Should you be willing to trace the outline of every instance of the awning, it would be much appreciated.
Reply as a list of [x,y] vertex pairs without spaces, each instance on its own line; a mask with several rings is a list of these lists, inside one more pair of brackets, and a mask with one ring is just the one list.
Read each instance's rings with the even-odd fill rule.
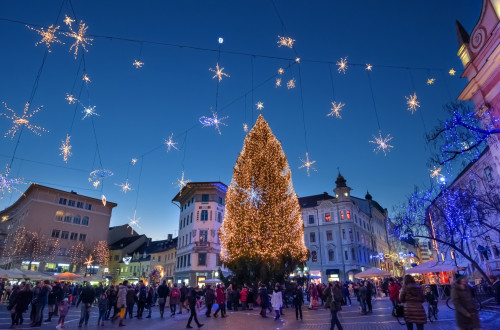
[[393,276],[390,272],[376,268],[371,268],[359,273],[354,276],[356,278],[360,278],[379,277],[389,277]]
[[444,272],[453,271],[457,271],[457,267],[452,265],[440,263],[440,262],[432,260],[431,260],[410,269],[406,270],[406,273],[416,273],[421,274],[425,273]]

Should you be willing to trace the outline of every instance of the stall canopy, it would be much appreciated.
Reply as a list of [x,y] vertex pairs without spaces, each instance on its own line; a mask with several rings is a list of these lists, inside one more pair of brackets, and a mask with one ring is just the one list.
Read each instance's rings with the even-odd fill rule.
[[444,264],[437,261],[431,260],[410,269],[406,270],[406,273],[414,273],[418,274],[429,273],[440,272],[457,271],[457,267],[452,265]]
[[355,275],[355,278],[360,278],[379,277],[388,277],[393,276],[390,272],[376,268],[372,268],[368,269]]
[[76,274],[68,272],[63,272],[65,273],[58,274],[53,276],[54,279],[59,280],[65,280],[80,281],[84,280],[84,278]]
[[223,282],[219,279],[208,279],[199,281],[201,283],[210,284],[217,283],[221,283]]

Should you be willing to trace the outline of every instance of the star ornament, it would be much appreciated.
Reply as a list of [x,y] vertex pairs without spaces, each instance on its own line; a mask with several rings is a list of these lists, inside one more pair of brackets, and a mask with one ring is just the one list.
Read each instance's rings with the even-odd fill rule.
[[278,74],[281,75],[284,73],[284,69],[283,68],[279,68],[278,70]]
[[452,68],[451,68],[448,73],[449,73],[450,76],[454,76],[456,73],[456,71]]
[[202,116],[199,120],[199,121],[203,126],[204,127],[210,126],[214,126],[220,135],[221,135],[220,126],[219,128],[220,125],[227,126],[223,121],[224,120],[228,118],[228,116],[223,117],[219,118],[217,114],[217,112],[213,112],[212,117],[210,117]]
[[317,162],[314,160],[315,161],[310,161],[309,159],[308,152],[306,152],[306,160],[301,159],[299,160],[303,163],[299,168],[299,169],[306,168],[307,174],[307,176],[310,176],[310,171],[311,169],[315,171],[317,171],[312,165]]
[[130,228],[131,228],[131,232],[133,235],[134,231],[134,228],[141,228],[139,224],[139,223],[141,219],[142,218],[138,217],[137,218],[136,211],[135,209],[134,212],[133,218],[128,218],[129,222],[127,227]]
[[95,110],[96,106],[87,106],[89,107],[84,107],[84,110],[82,112],[84,115],[82,119],[83,120],[87,118],[88,117],[95,116],[99,116],[99,115]]
[[287,84],[287,88],[290,89],[294,88],[296,87],[295,82],[296,82],[295,79],[292,79],[288,81]]
[[245,122],[243,125],[243,128],[244,132],[248,132],[248,126]]
[[43,108],[43,106],[38,107],[37,109],[29,113],[29,101],[25,106],[22,116],[18,116],[11,108],[9,108],[5,102],[3,102],[4,106],[11,114],[5,113],[0,113],[0,116],[4,116],[12,121],[13,125],[10,129],[4,136],[5,137],[10,135],[12,139],[16,135],[20,128],[25,127],[37,135],[41,137],[41,132],[49,132],[43,128],[33,124],[30,121],[33,116]]
[[71,150],[72,146],[70,144],[70,135],[68,134],[66,138],[62,143],[59,149],[61,151],[60,155],[64,157],[63,158],[64,162],[67,162],[70,156],[72,155]]
[[185,179],[184,178],[184,171],[182,171],[182,174],[180,179],[177,179],[177,183],[175,183],[178,188],[180,189],[180,194],[182,190],[182,189],[190,182],[192,181]]
[[263,110],[264,106],[264,103],[259,101],[259,103],[258,101],[256,105],[257,109],[258,110]]
[[132,164],[130,165],[135,165],[137,163],[138,159],[136,158],[132,158],[130,163]]
[[46,31],[42,26],[40,29],[36,29],[27,25],[26,25],[28,28],[32,30],[37,32],[42,38],[41,40],[35,43],[35,46],[39,45],[37,44],[45,43],[47,47],[48,52],[51,52],[51,44],[54,43],[65,44],[58,39],[57,40],[56,34],[57,30],[61,27],[60,26],[54,27],[54,25],[49,26]]
[[412,112],[412,115],[420,106],[418,99],[417,101],[417,96],[415,92],[414,94],[409,96],[410,97],[405,97],[407,101],[408,110]]
[[86,72],[82,78],[82,80],[86,82],[87,83],[91,82],[91,81],[88,75],[87,76]]
[[365,70],[370,71],[372,71],[372,67],[374,67],[370,64],[366,64]]
[[341,119],[340,111],[342,111],[345,104],[344,104],[340,102],[338,103],[334,102],[330,102],[332,103],[332,107],[330,110],[332,111],[326,116],[334,116],[340,119]]
[[289,48],[293,48],[293,47],[295,40],[289,37],[279,36],[278,37],[278,42],[277,40],[278,47],[284,46]]
[[72,94],[66,93],[66,98],[65,98],[68,102],[68,104],[74,104],[77,100]]
[[132,64],[134,67],[138,69],[143,67],[144,63],[138,60],[135,60]]
[[434,78],[428,78],[426,83],[428,84],[426,85],[430,85],[434,84],[436,79]]
[[72,19],[66,15],[65,16],[64,23],[69,26],[71,26],[72,23],[76,21]]
[[116,184],[114,184],[120,187],[122,191],[122,192],[126,194],[129,191],[134,190],[131,187],[131,186],[128,181],[128,179],[127,178],[125,183],[118,184],[120,185]]
[[74,48],[74,57],[76,60],[80,47],[84,50],[88,52],[86,45],[91,45],[92,38],[85,37],[86,32],[88,28],[84,22],[80,22],[78,27],[78,31],[74,31],[71,23],[75,21],[66,16],[64,21],[68,26],[71,31],[62,33],[67,36],[76,39],[72,45],[69,50],[71,52]]
[[340,74],[341,72],[345,74],[348,67],[347,62],[347,57],[343,58],[340,59],[340,60],[336,62],[336,65],[338,65],[338,68],[337,70]]
[[444,175],[440,173],[442,169],[443,168],[434,166],[434,168],[429,170],[430,172],[430,177],[432,178],[436,178],[436,179],[438,183],[444,179]]
[[9,167],[10,166],[6,165],[6,169],[4,174],[0,173],[0,192],[1,194],[0,199],[4,199],[3,198],[6,193],[11,193],[14,191],[21,193],[21,192],[16,186],[20,184],[24,184],[23,179],[17,178],[9,178]]
[[84,264],[88,267],[93,266],[91,265],[95,262],[94,261],[91,255],[85,260]]
[[210,68],[208,69],[214,73],[214,76],[211,78],[214,79],[217,77],[218,77],[218,81],[221,82],[223,78],[223,76],[229,77],[231,76],[223,72],[224,68],[220,68],[217,62],[215,69]]
[[368,141],[371,143],[377,144],[374,150],[374,152],[378,154],[379,151],[383,151],[384,155],[386,156],[389,151],[394,147],[388,143],[394,138],[389,134],[385,137],[382,136],[381,131],[379,131],[379,135],[377,136],[373,135],[373,140]]
[[282,79],[280,78],[276,78],[275,88],[276,87],[280,87],[281,85]]
[[167,152],[168,152],[173,148],[177,150],[180,150],[175,146],[179,143],[173,141],[173,132],[169,137],[168,139],[164,139],[164,143],[167,147]]

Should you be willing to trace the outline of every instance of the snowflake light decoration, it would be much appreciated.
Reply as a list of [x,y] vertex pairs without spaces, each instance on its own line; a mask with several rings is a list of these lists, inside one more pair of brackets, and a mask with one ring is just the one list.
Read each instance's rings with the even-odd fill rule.
[[126,179],[125,183],[119,184],[114,184],[120,187],[122,191],[122,192],[126,194],[129,191],[133,190],[130,185],[128,181],[128,179]]
[[77,100],[72,94],[66,93],[66,98],[65,98],[68,102],[68,104],[74,104]]
[[289,48],[293,48],[293,43],[294,45],[295,40],[289,37],[279,36],[278,37],[278,42],[277,40],[278,47],[284,46]]
[[221,82],[223,78],[223,76],[229,77],[231,76],[223,72],[224,68],[220,68],[217,62],[215,69],[210,68],[208,69],[214,73],[214,76],[211,78],[214,79],[217,77],[218,77],[218,81]]
[[276,82],[275,85],[276,87],[280,87],[281,85],[282,79],[280,78],[276,78]]
[[68,26],[71,31],[62,33],[67,36],[76,39],[72,45],[69,50],[70,51],[74,50],[74,58],[77,59],[78,52],[80,47],[86,51],[88,51],[85,45],[91,45],[92,38],[85,37],[85,33],[88,28],[84,22],[80,22],[78,27],[78,31],[73,31],[72,24],[75,20],[71,20],[67,15],[64,21]]
[[340,102],[338,103],[334,102],[330,102],[332,103],[332,107],[330,110],[332,111],[326,116],[334,116],[338,118],[341,118],[340,111],[344,110],[342,108],[346,105]]
[[370,64],[366,64],[365,70],[370,71],[372,71],[372,67],[374,67]]
[[408,109],[410,111],[411,111],[413,115],[414,113],[420,106],[418,99],[417,101],[417,96],[415,92],[414,94],[409,96],[410,97],[405,97],[407,101]]
[[9,170],[10,170],[8,165],[6,165],[6,167],[5,174],[0,173],[0,189],[1,195],[0,199],[4,199],[3,198],[6,193],[11,193],[14,191],[18,191],[16,192],[22,193],[16,186],[20,184],[24,184],[23,179],[17,178],[9,178]]
[[95,116],[99,116],[99,115],[95,110],[96,106],[87,106],[89,107],[84,107],[84,110],[82,112],[84,115],[82,119],[83,120],[88,117]]
[[373,140],[368,141],[377,145],[374,150],[374,152],[378,154],[378,152],[382,150],[385,156],[392,148],[394,147],[388,143],[394,138],[389,134],[385,137],[382,136],[381,131],[379,131],[379,135],[377,136],[373,135]]
[[248,131],[248,126],[245,122],[243,125],[243,129],[245,133],[246,132]]
[[451,68],[448,73],[449,73],[450,76],[454,76],[456,72],[453,68]]
[[217,112],[213,112],[212,117],[210,117],[202,116],[199,120],[203,127],[211,126],[215,127],[219,134],[221,134],[220,128],[219,127],[220,125],[227,126],[226,124],[222,122],[224,120],[228,118],[228,116],[218,118]]
[[442,168],[440,167],[437,168],[435,165],[434,168],[429,170],[430,172],[430,177],[432,178],[436,178],[436,179],[438,183],[443,179],[444,179],[444,175],[442,174],[441,173]]
[[167,152],[168,152],[173,148],[177,150],[180,150],[175,146],[179,143],[173,141],[173,132],[169,137],[168,139],[164,139],[164,143],[167,147]]
[[35,43],[35,47],[36,46],[41,43],[45,43],[47,47],[48,52],[51,52],[51,48],[50,48],[52,43],[56,43],[65,44],[58,39],[57,40],[56,34],[57,30],[61,27],[60,26],[54,27],[54,25],[50,25],[45,31],[43,27],[39,28],[41,29],[36,29],[30,26],[26,25],[26,27],[32,30],[37,32],[42,38],[41,40]]
[[134,67],[138,69],[138,68],[142,68],[144,64],[144,63],[138,60],[135,60],[132,64]]
[[428,78],[426,83],[428,84],[426,85],[430,85],[434,84],[436,79],[434,78]]
[[184,171],[182,171],[182,175],[180,179],[177,179],[177,183],[175,183],[176,185],[180,190],[180,195],[181,193],[183,188],[191,181],[187,179],[184,179]]
[[288,81],[287,84],[287,88],[290,89],[297,87],[295,85],[295,81],[296,83],[295,79],[292,79]]
[[343,58],[341,58],[339,62],[338,60],[335,64],[339,66],[337,70],[339,73],[341,72],[345,74],[348,67],[347,62],[347,57]]
[[263,110],[264,106],[264,103],[260,101],[259,102],[258,101],[256,105],[257,109],[258,110]]
[[82,80],[86,82],[88,84],[90,81],[91,83],[91,80],[87,74],[88,73],[85,73],[82,78]]
[[284,69],[280,67],[278,70],[278,74],[281,75],[284,73]]
[[67,134],[66,140],[62,141],[61,147],[58,149],[61,151],[60,155],[64,157],[63,158],[64,162],[67,162],[70,156],[72,155],[71,150],[72,146],[70,144],[70,136],[71,135]]
[[131,228],[131,234],[135,233],[134,232],[134,228],[141,228],[139,224],[139,222],[141,219],[142,218],[138,217],[137,218],[136,211],[135,209],[134,212],[133,218],[128,218],[129,222],[127,228]]
[[131,161],[131,165],[135,165],[137,163],[138,159],[136,158],[132,158]]
[[244,200],[241,204],[241,205],[248,204],[253,205],[255,209],[258,209],[259,205],[263,203],[263,202],[262,198],[265,193],[265,191],[263,191],[257,187],[256,188],[252,179],[252,185],[249,189],[245,189],[241,187],[238,187],[238,190],[242,191],[246,196]]
[[11,108],[10,109],[4,101],[3,103],[5,108],[12,113],[11,115],[4,113],[0,113],[0,116],[4,116],[12,121],[13,125],[10,129],[4,136],[5,137],[11,135],[12,139],[22,126],[23,126],[30,130],[37,135],[41,137],[41,132],[49,132],[43,128],[36,125],[30,123],[31,117],[41,110],[43,106],[38,107],[37,109],[33,111],[29,114],[28,112],[29,108],[29,101],[25,106],[22,116],[18,116]]
[[310,161],[309,159],[308,152],[306,152],[306,160],[301,159],[299,160],[303,163],[299,168],[299,169],[306,168],[307,174],[307,176],[310,176],[310,169],[317,171],[312,165],[317,162],[315,161]]

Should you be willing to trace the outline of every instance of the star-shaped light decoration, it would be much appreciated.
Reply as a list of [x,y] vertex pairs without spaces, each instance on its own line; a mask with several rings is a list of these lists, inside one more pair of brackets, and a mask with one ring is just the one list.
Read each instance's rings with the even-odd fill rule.
[[69,51],[74,50],[74,58],[77,59],[78,52],[80,47],[86,51],[88,51],[85,45],[91,45],[92,38],[85,37],[85,34],[88,27],[82,22],[79,23],[78,31],[74,31],[71,24],[75,20],[71,20],[67,15],[65,21],[71,31],[62,33],[67,36],[75,39],[75,40],[71,47]]
[[451,68],[448,73],[449,73],[450,76],[454,76],[456,73],[456,71],[452,68]]
[[72,19],[66,15],[65,16],[64,23],[69,26],[71,26],[72,23],[76,21]]
[[374,67],[370,64],[366,64],[365,70],[370,71],[372,71],[372,67]]
[[280,67],[278,70],[278,74],[281,75],[284,73],[284,69]]
[[132,158],[131,161],[131,165],[135,165],[137,163],[138,159],[136,158]]
[[276,82],[275,85],[276,87],[280,87],[281,85],[282,79],[280,78],[276,78]]
[[277,40],[278,47],[284,46],[289,48],[293,48],[293,43],[294,45],[295,40],[289,37],[279,36],[278,37],[278,42]]
[[238,187],[238,190],[242,191],[246,196],[245,200],[240,204],[242,205],[247,204],[251,204],[256,209],[258,209],[259,205],[263,203],[262,197],[266,193],[257,187],[255,187],[254,180],[252,180],[252,185],[250,188],[246,189],[242,188],[243,187]]
[[182,171],[182,175],[180,179],[177,179],[177,183],[175,183],[176,185],[180,190],[180,194],[181,194],[183,187],[187,185],[191,181],[187,179],[184,179],[184,171]]
[[220,125],[227,126],[226,124],[222,122],[224,120],[228,118],[228,116],[218,118],[217,112],[213,112],[212,117],[210,117],[202,116],[199,120],[203,127],[211,126],[215,127],[219,134],[221,134],[220,128],[219,127]]
[[344,58],[341,58],[339,62],[338,60],[336,63],[336,65],[338,65],[338,67],[337,71],[340,73],[341,72],[345,74],[348,67],[347,62],[347,57]]
[[6,165],[6,169],[4,174],[0,173],[0,190],[1,194],[0,199],[4,199],[3,198],[6,193],[11,193],[14,191],[21,193],[21,192],[16,186],[20,184],[24,184],[23,179],[19,178],[9,178],[9,170],[10,170],[8,165]]
[[300,57],[296,57],[295,60],[296,63],[300,63],[301,58]]
[[97,180],[92,183],[92,184],[95,189],[97,189],[101,182],[99,181],[101,180]]
[[114,184],[116,185],[120,187],[121,187],[122,192],[126,194],[129,191],[134,190],[131,187],[131,186],[128,181],[128,179],[126,179],[125,183],[118,184]]
[[91,82],[91,80],[87,74],[86,72],[81,79],[87,83]]
[[142,68],[144,64],[144,63],[138,60],[135,60],[132,64],[134,67],[138,69],[138,68]]
[[[127,257],[123,257],[122,260],[123,261],[125,265],[129,265],[130,262],[132,258],[133,257],[129,256]],[[132,233],[133,235],[133,230]]]
[[297,87],[295,85],[295,81],[296,83],[295,79],[292,79],[288,81],[287,84],[287,88],[290,89]]
[[379,131],[379,135],[377,136],[373,135],[373,140],[368,141],[377,145],[374,150],[374,152],[378,154],[379,151],[383,151],[384,155],[387,155],[387,152],[391,152],[389,151],[394,147],[388,143],[394,138],[389,134],[385,137],[382,136],[381,131]]
[[168,152],[173,148],[177,150],[180,150],[175,146],[179,143],[173,141],[173,132],[169,137],[168,139],[164,139],[164,143],[167,147],[167,152]]
[[245,133],[246,132],[248,131],[248,126],[245,122],[243,125],[243,129]]
[[51,52],[51,48],[50,48],[52,43],[56,43],[65,44],[58,39],[57,38],[55,34],[60,27],[61,26],[54,27],[54,25],[50,25],[45,31],[43,27],[39,28],[41,29],[36,29],[27,25],[25,26],[32,30],[37,32],[42,38],[41,40],[35,43],[35,47],[36,46],[41,43],[45,43],[47,47],[48,52]]
[[407,101],[408,109],[410,111],[411,111],[413,115],[414,113],[420,106],[418,99],[417,101],[417,96],[415,92],[414,94],[409,96],[410,97],[405,97]]
[[68,102],[68,104],[74,104],[77,100],[72,94],[66,93],[66,98],[65,98]]
[[22,116],[18,116],[11,108],[10,109],[4,101],[3,103],[5,108],[12,113],[11,115],[4,113],[0,113],[0,116],[4,116],[12,121],[13,125],[10,129],[4,136],[5,137],[11,135],[12,139],[22,126],[26,127],[28,129],[37,135],[41,137],[41,132],[49,132],[43,128],[36,125],[30,123],[31,117],[41,110],[43,106],[38,107],[38,108],[30,113],[28,113],[29,107],[29,101],[25,106]]
[[430,172],[430,177],[432,178],[436,178],[437,182],[440,183],[440,182],[444,176],[441,172],[442,169],[443,168],[434,166],[434,168],[429,170]]
[[84,108],[82,112],[84,115],[82,119],[83,120],[88,117],[95,116],[99,116],[99,115],[95,110],[96,106],[89,106]]
[[71,135],[67,134],[66,140],[62,141],[61,147],[58,149],[61,151],[60,155],[64,157],[63,158],[64,162],[67,162],[70,156],[72,155],[71,150],[72,146],[70,144],[70,136]]
[[220,68],[217,62],[215,69],[209,68],[209,70],[216,74],[211,78],[214,79],[217,77],[218,77],[218,81],[221,82],[223,78],[223,76],[229,77],[231,76],[223,72],[224,68]]
[[88,267],[91,267],[94,262],[93,257],[92,259],[92,255],[91,255],[85,260],[84,264]]
[[138,217],[137,218],[136,211],[135,209],[134,212],[133,218],[128,218],[129,222],[127,228],[131,228],[131,234],[135,233],[134,232],[134,228],[141,228],[139,224],[139,223],[141,219],[142,218]]
[[299,168],[299,169],[306,168],[307,174],[307,176],[310,176],[310,169],[317,171],[312,165],[317,162],[315,161],[310,161],[309,159],[308,152],[306,152],[306,160],[301,159],[299,160],[303,163]]
[[259,102],[258,101],[256,105],[257,109],[258,110],[263,110],[264,106],[264,103],[260,101]]
[[434,84],[436,79],[434,78],[428,78],[426,83],[428,84],[426,85],[430,85]]
[[330,110],[332,111],[326,116],[334,116],[338,118],[341,118],[340,111],[344,110],[342,108],[346,105],[340,102],[338,103],[334,102],[330,102],[332,103],[332,107]]

